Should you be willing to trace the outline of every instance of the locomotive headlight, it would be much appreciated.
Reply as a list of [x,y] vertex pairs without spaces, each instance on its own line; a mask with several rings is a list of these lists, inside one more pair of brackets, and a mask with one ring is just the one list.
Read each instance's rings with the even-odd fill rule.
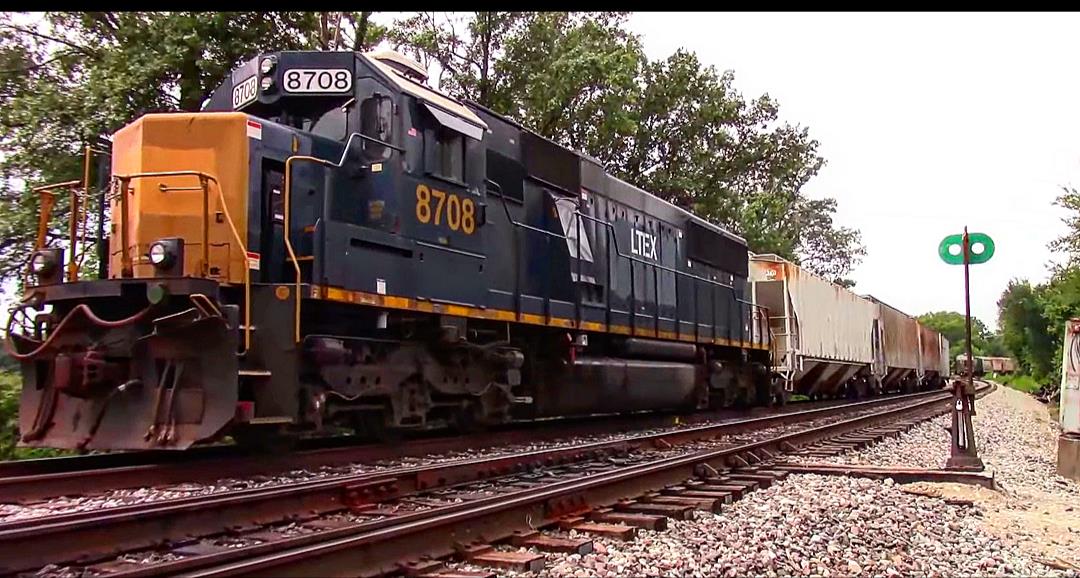
[[164,277],[178,277],[183,275],[184,255],[184,243],[182,238],[164,238],[153,242],[149,247],[147,256],[155,271],[155,276]]
[[276,63],[272,57],[266,57],[261,60],[260,65],[260,70],[261,74],[265,75],[269,73],[274,67]]
[[62,277],[61,264],[63,261],[63,249],[42,249],[33,254],[30,261],[30,269],[32,274],[36,276],[39,285],[48,285],[62,282]]
[[31,266],[32,272],[36,275],[46,275],[50,269],[55,266],[47,253],[39,252],[32,257]]
[[150,247],[148,255],[152,264],[159,267],[167,267],[170,256],[168,249],[162,242],[155,242]]
[[271,89],[275,80],[271,77],[267,76],[262,78],[260,82],[260,86],[263,91],[267,91]]

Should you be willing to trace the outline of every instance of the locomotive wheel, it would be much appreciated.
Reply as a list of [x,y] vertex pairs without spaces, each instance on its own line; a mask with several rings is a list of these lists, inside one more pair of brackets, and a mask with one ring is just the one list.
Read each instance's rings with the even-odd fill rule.
[[236,428],[231,435],[238,446],[254,453],[267,454],[290,453],[295,449],[299,439],[297,434],[287,431],[284,425],[245,425]]
[[767,407],[771,405],[774,398],[774,386],[769,380],[761,383],[757,383],[754,388],[754,406],[763,407]]
[[772,392],[771,396],[773,405],[777,407],[782,407],[786,405],[789,400],[790,394],[785,388],[785,381],[779,377],[774,377],[771,384]]
[[480,418],[481,409],[479,403],[470,401],[453,412],[451,420],[451,427],[457,434],[470,434],[481,433],[488,430],[488,426]]
[[359,413],[354,421],[354,432],[363,439],[379,443],[396,443],[401,441],[403,437],[400,429],[388,426],[387,411],[381,412],[372,411]]

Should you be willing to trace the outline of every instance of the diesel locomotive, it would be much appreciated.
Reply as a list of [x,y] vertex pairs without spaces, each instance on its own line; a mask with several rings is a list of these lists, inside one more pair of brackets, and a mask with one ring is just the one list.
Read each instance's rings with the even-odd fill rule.
[[259,55],[235,69],[198,113],[147,114],[113,134],[104,209],[109,213],[102,278],[79,280],[78,227],[92,204],[86,181],[67,183],[73,202],[69,243],[59,248],[40,247],[30,258],[26,294],[9,319],[7,347],[23,368],[19,443],[28,446],[89,449],[181,449],[230,434],[238,439],[285,434],[474,427],[539,417],[762,404],[783,399],[785,383],[771,369],[769,313],[751,300],[748,247],[744,239],[610,175],[597,159],[569,150],[478,104],[458,101],[427,86],[425,69],[398,53],[286,51]]

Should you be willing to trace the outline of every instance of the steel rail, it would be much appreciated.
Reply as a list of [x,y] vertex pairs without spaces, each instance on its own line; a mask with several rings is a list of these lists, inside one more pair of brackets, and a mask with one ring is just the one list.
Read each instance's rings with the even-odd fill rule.
[[894,422],[898,416],[928,411],[951,400],[951,396],[943,395],[938,398],[731,447],[666,458],[613,471],[545,485],[538,489],[527,489],[437,509],[325,532],[165,563],[116,574],[128,577],[182,573],[186,576],[214,577],[251,575],[302,576],[368,575],[398,571],[397,562],[425,555],[440,557],[454,553],[458,546],[477,540],[493,542],[509,538],[514,532],[530,530],[557,522],[557,517],[551,516],[552,506],[566,500],[596,506],[612,504],[621,499],[701,476],[702,471],[728,470],[733,456],[761,450],[782,452],[785,447],[797,446],[876,425]]
[[[0,462],[0,502],[28,502],[66,495],[84,495],[119,489],[188,482],[208,482],[224,478],[256,475],[299,468],[343,465],[352,463],[417,456],[461,450],[549,440],[570,435],[617,433],[622,429],[671,426],[672,415],[652,414],[648,415],[613,415],[600,418],[572,418],[540,422],[525,422],[492,432],[472,435],[413,439],[399,444],[369,444],[340,447],[315,447],[289,454],[269,456],[244,452],[235,446],[211,446],[179,452],[171,451],[128,452],[4,462]],[[754,417],[773,417],[809,411],[821,411],[836,407],[859,407],[855,403],[822,402],[798,402],[786,406],[789,410],[805,403],[811,407]],[[685,422],[747,419],[729,410],[677,417]],[[886,396],[856,403],[861,404],[887,403],[932,394],[933,392]]]
[[[121,550],[127,551],[193,535],[211,535],[233,525],[273,523],[302,512],[327,511],[345,508],[349,492],[372,491],[379,499],[391,499],[421,490],[496,477],[533,467],[548,466],[625,452],[662,443],[675,444],[845,413],[854,410],[897,402],[895,398],[719,423],[579,445],[483,458],[460,460],[419,467],[410,467],[262,488],[222,492],[215,494],[0,523],[0,573],[30,569],[55,562],[100,557]],[[943,401],[948,397],[939,391],[921,395],[932,398],[901,406],[902,411]]]

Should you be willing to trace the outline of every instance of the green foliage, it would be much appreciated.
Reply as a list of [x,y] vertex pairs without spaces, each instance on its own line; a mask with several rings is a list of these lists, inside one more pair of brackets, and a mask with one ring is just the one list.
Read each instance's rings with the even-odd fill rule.
[[1048,320],[1045,308],[1046,303],[1047,286],[1032,287],[1027,281],[1011,280],[998,302],[999,320],[1004,345],[1018,361],[1021,371],[1037,377],[1045,377],[1054,373],[1055,351],[1060,348],[1060,340],[1050,334],[1051,324]]
[[[28,190],[35,185],[82,179],[82,149],[87,144],[94,144],[136,118],[149,112],[197,111],[235,66],[263,51],[298,49],[369,49],[385,35],[385,29],[370,22],[370,12],[323,13],[305,12],[52,12],[34,19],[24,14],[8,13],[0,16],[0,154],[0,280],[9,280],[25,268],[36,230],[37,197]],[[60,197],[47,237],[47,244],[57,247],[66,236],[67,196]]]
[[1014,389],[1030,394],[1034,394],[1040,391],[1042,384],[1040,381],[1029,375],[1023,374],[1005,374],[1003,375],[992,375],[991,379]]
[[16,448],[18,429],[18,411],[21,386],[21,377],[19,373],[7,368],[9,359],[5,354],[0,371],[0,460],[23,459],[58,456],[67,453],[59,450],[43,449]]
[[[950,343],[950,359],[954,359],[959,355],[966,352],[966,329],[965,316],[960,313],[948,311],[937,311],[918,316],[918,321],[936,331],[948,339]],[[972,348],[974,356],[1002,356],[1006,353],[999,337],[989,330],[985,324],[973,316],[972,321]]]
[[[663,60],[649,62],[638,38],[626,29],[626,12],[484,12],[450,16],[419,12],[384,28],[371,21],[371,12],[55,12],[37,16],[9,12],[0,17],[0,240],[0,280],[13,279],[24,266],[35,234],[38,199],[28,191],[34,185],[82,178],[80,151],[145,113],[199,109],[232,68],[261,51],[294,49],[365,50],[385,39],[427,64],[438,64],[440,87],[506,114],[558,142],[596,156],[616,175],[741,233],[756,252],[775,252],[829,278],[843,278],[864,254],[858,231],[835,224],[835,199],[807,199],[801,189],[825,164],[807,128],[779,122],[779,105],[767,94],[748,100],[734,89],[734,74],[703,65],[692,52],[679,51]],[[47,232],[48,245],[63,245],[68,200],[61,197]]]
[[1018,360],[1022,369],[1038,380],[1055,382],[1060,374],[1062,342],[1067,321],[1080,315],[1080,193],[1074,187],[1063,187],[1063,192],[1054,203],[1068,212],[1063,219],[1068,231],[1050,244],[1050,249],[1066,257],[1065,264],[1053,267],[1051,278],[1045,283],[1034,285],[1025,280],[1011,280],[998,302],[999,321],[1005,346]]
[[648,61],[637,37],[625,31],[625,13],[514,12],[443,16],[425,12],[399,21],[387,37],[395,47],[416,57],[423,64],[439,64],[439,85],[456,96],[474,100],[516,120],[559,143],[597,157],[613,174],[745,236],[754,252],[775,252],[831,279],[844,277],[864,254],[858,231],[834,224],[835,199],[806,199],[801,189],[825,164],[806,128],[778,122],[778,104],[767,95],[748,100],[734,89],[734,74],[703,65],[693,53],[681,50],[660,61]]

